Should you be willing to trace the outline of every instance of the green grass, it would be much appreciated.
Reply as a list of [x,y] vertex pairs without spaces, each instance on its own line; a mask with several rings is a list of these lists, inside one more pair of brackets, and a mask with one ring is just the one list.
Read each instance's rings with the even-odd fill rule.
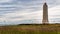
[[22,25],[10,26],[0,26],[0,34],[60,34],[60,25],[53,24],[55,25],[51,24],[49,25]]

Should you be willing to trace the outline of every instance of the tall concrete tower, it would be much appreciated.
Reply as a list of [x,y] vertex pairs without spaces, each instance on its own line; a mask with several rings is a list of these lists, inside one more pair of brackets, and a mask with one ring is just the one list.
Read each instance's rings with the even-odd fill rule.
[[49,23],[48,18],[48,7],[46,2],[44,2],[43,9],[43,18],[42,23],[44,24],[48,24]]

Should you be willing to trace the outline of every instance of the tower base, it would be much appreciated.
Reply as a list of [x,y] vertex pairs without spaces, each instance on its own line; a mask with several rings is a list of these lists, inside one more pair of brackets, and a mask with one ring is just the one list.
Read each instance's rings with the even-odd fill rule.
[[44,20],[43,19],[42,24],[49,24],[48,20]]

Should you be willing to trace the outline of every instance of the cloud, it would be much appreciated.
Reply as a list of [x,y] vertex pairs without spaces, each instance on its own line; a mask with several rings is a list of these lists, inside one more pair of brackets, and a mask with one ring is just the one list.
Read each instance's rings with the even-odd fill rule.
[[0,0],[0,3],[7,2],[11,2],[13,0]]
[[[43,0],[1,0],[0,3],[1,1],[0,6],[0,24],[15,24],[28,23],[28,22],[30,23],[34,22],[32,23],[41,23],[42,21],[42,11],[43,13],[42,9],[43,5]],[[59,3],[60,0],[47,0],[47,2],[49,9],[49,21],[51,21],[50,19],[54,20],[56,18],[59,18],[60,16],[60,11],[59,13],[60,9],[59,10],[60,6],[59,4],[60,2]],[[54,16],[54,19],[51,19],[53,18]],[[49,22],[51,23],[53,22]],[[56,17],[57,16],[59,17]],[[57,20],[58,20],[59,19],[57,19]]]

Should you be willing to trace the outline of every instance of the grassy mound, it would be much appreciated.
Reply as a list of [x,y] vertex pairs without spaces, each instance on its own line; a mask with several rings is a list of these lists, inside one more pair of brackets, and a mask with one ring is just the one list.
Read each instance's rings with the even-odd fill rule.
[[29,24],[25,25],[24,24],[20,25],[10,26],[0,26],[0,34],[60,34],[60,25],[58,24],[49,24],[45,25],[39,24],[33,24],[27,25]]

